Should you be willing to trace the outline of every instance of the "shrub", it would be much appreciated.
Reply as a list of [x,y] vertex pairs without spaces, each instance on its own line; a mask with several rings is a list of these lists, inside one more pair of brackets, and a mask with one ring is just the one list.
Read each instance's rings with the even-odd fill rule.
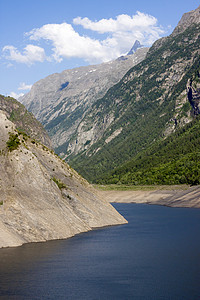
[[59,189],[67,188],[67,187],[61,180],[54,177],[52,179],[57,185]]
[[17,149],[19,147],[20,143],[20,139],[18,138],[18,134],[9,133],[9,139],[6,144],[7,144],[7,146],[10,152]]

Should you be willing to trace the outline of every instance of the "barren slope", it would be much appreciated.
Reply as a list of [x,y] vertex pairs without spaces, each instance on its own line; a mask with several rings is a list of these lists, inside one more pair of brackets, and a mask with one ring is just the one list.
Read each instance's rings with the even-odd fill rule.
[[72,169],[49,149],[22,134],[18,134],[13,123],[7,119],[5,112],[0,111],[0,247],[13,246],[17,246],[28,242],[47,241],[45,240],[68,238],[78,233],[90,230],[95,227],[126,223],[126,220],[109,204],[105,201],[99,198],[94,189]]

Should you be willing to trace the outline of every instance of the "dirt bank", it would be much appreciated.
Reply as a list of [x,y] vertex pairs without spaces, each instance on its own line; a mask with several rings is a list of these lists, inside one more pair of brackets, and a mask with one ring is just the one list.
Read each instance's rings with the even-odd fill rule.
[[109,202],[128,203],[143,203],[163,205],[174,207],[191,207],[200,208],[200,186],[193,186],[186,189],[165,189],[167,190],[159,189],[151,191],[136,191],[132,190],[124,191],[113,190],[109,191],[99,191],[100,195]]

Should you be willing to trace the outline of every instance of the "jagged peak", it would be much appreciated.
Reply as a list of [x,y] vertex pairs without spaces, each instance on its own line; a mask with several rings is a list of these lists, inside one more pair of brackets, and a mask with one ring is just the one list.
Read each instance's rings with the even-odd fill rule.
[[137,49],[143,47],[143,44],[142,46],[139,40],[135,40],[134,44],[130,50],[127,54],[127,55],[131,55],[135,53]]

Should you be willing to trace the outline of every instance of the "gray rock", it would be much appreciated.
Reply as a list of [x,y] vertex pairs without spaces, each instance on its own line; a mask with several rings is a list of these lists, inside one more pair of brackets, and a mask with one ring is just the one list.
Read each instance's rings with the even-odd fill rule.
[[[54,153],[54,152],[41,144],[29,138],[24,141],[23,134],[19,135],[15,128],[15,124],[8,120],[6,112],[0,110],[0,247],[6,247],[17,246],[25,243],[67,238],[84,231],[92,230],[92,228],[125,223],[126,221],[106,200],[102,199],[89,183],[80,176]],[[18,134],[18,138],[21,143],[12,152],[7,143],[11,134]]]

